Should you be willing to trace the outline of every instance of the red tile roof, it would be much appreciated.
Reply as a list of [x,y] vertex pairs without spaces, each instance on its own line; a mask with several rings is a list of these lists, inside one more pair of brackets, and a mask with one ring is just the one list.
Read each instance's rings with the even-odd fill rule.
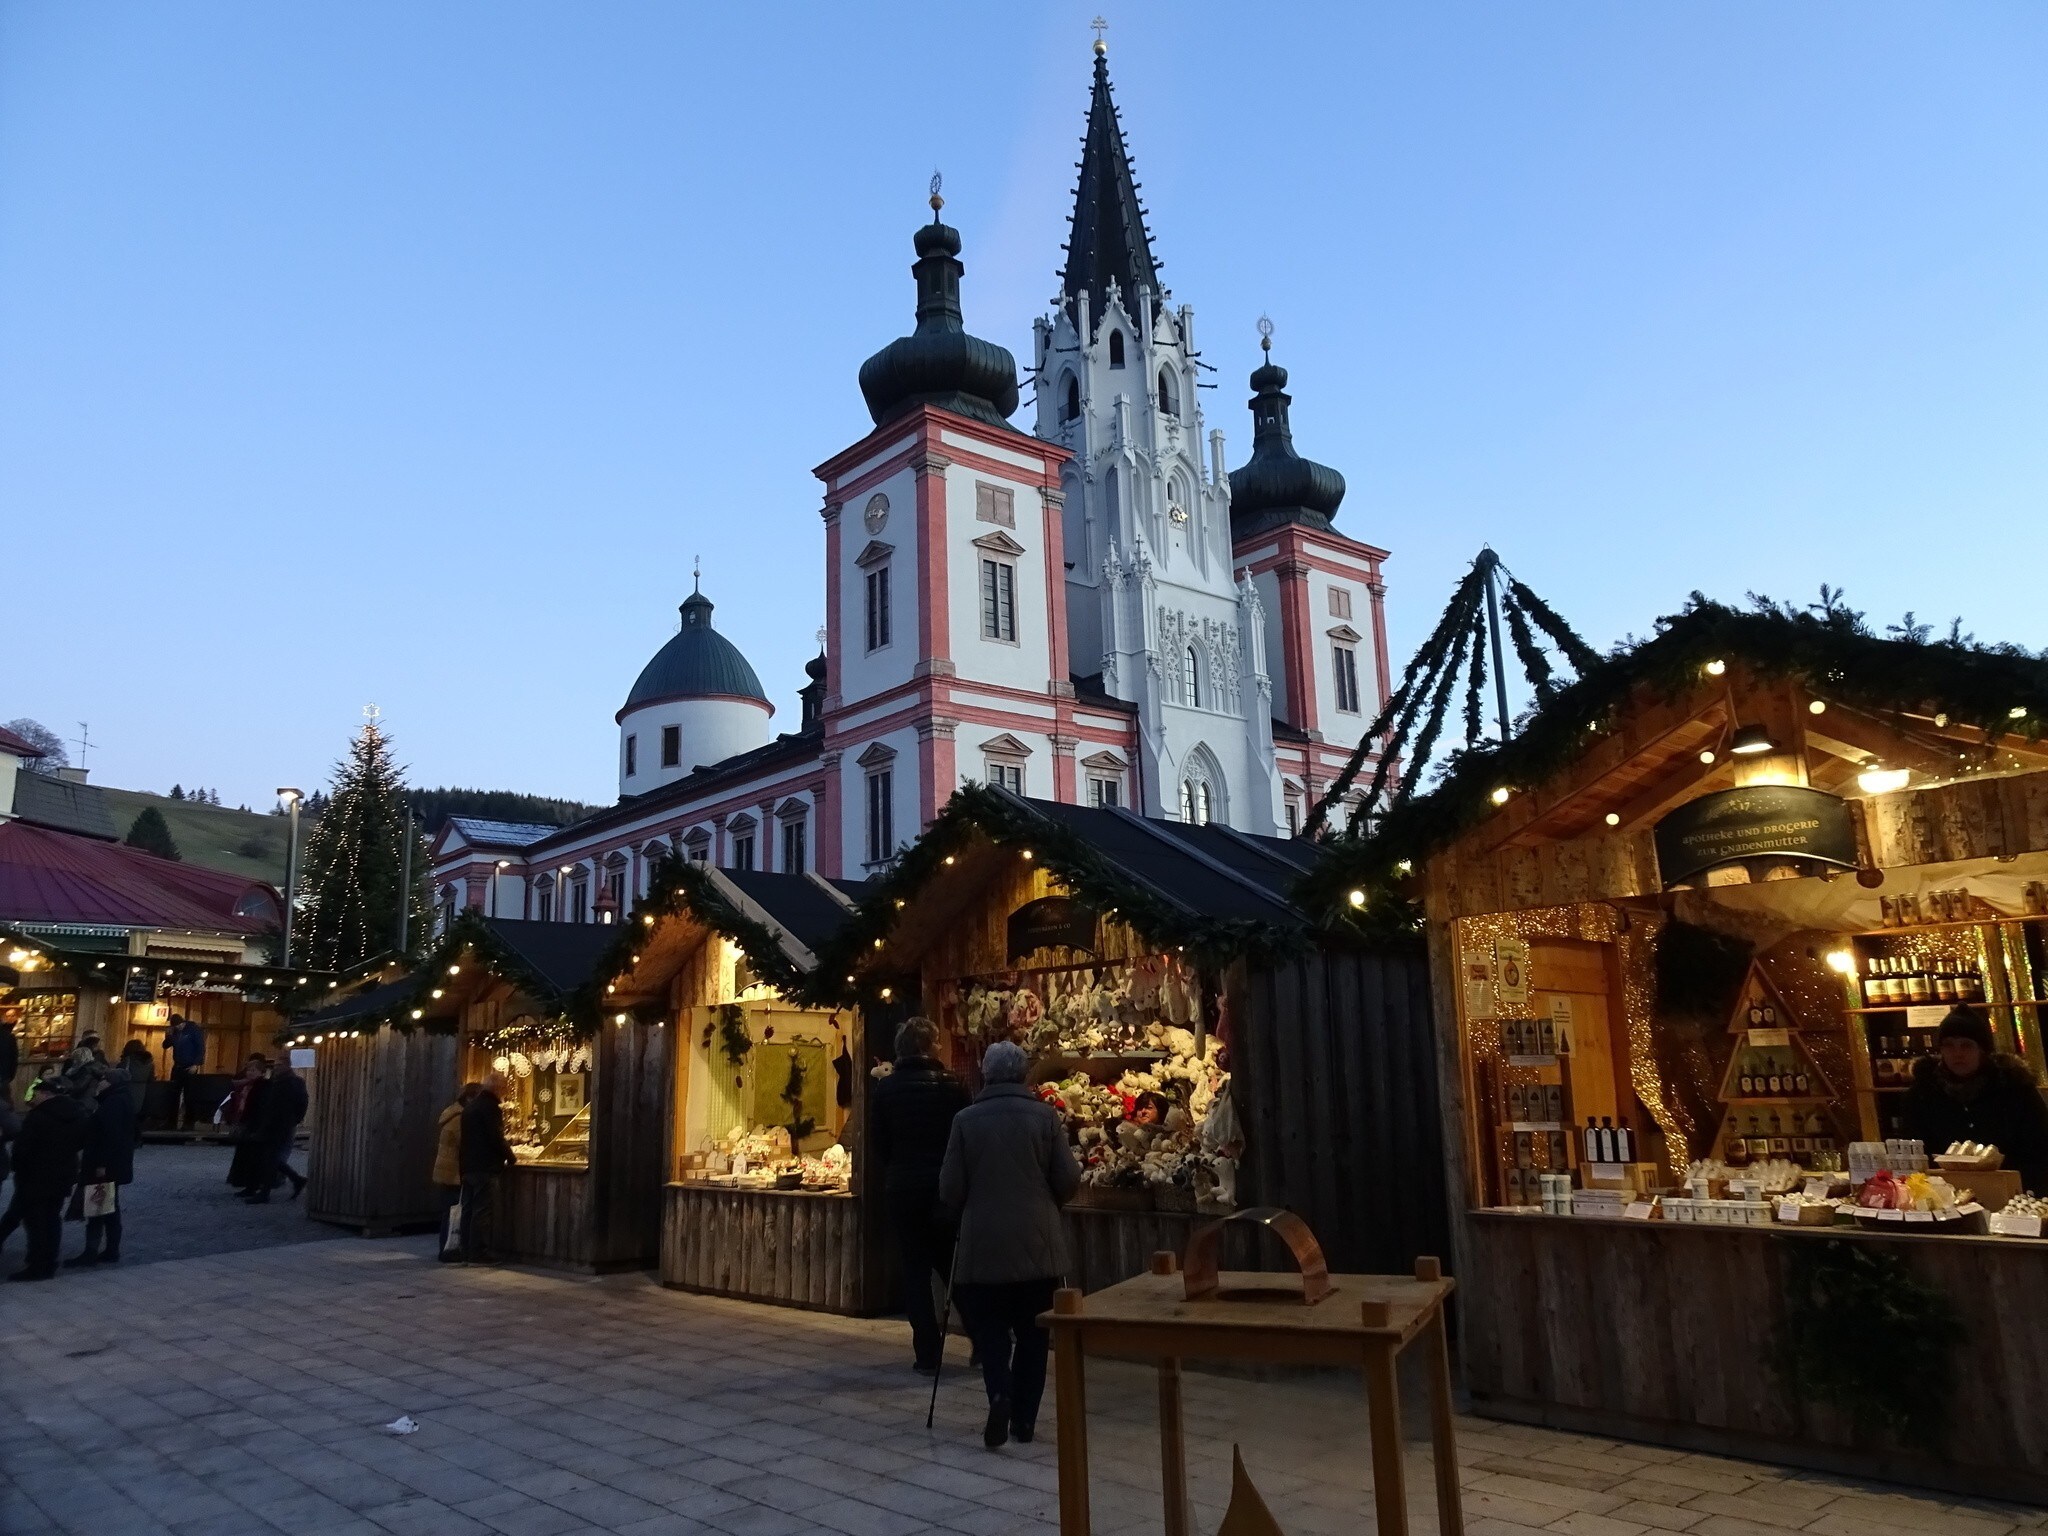
[[45,755],[44,751],[17,734],[0,726],[0,750],[19,757],[40,758]]
[[265,883],[162,858],[128,847],[9,820],[0,824],[0,922],[119,925],[254,933],[281,924],[282,901],[275,889]]

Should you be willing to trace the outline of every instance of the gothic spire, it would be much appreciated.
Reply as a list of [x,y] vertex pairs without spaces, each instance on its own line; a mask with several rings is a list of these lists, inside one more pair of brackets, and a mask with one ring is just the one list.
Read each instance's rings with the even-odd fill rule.
[[1111,281],[1115,281],[1127,306],[1135,306],[1140,288],[1159,294],[1158,262],[1154,258],[1108,74],[1105,43],[1099,37],[1094,44],[1093,86],[1063,278],[1063,292],[1069,304],[1084,288],[1090,295],[1090,308],[1098,318]]

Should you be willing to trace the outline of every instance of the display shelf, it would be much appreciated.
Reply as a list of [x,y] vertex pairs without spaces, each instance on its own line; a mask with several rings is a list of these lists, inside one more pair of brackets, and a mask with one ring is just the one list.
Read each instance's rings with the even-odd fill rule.
[[[1983,1007],[2006,1006],[2041,1006],[2037,1000],[2017,1000],[2009,1004],[1985,999],[1971,999],[1946,1002],[1911,1003],[1853,1007],[1843,1010],[1850,1015],[1867,1015],[1905,1013],[1918,1008],[1948,1009],[1959,1006]],[[1913,1027],[1934,1027],[1922,1025]]]
[[1770,1107],[1775,1106],[1825,1105],[1835,1102],[1835,1095],[1810,1095],[1791,1097],[1771,1096],[1737,1096],[1720,1100],[1727,1108],[1736,1109],[1752,1106]]
[[2002,915],[1932,922],[1923,922],[1857,932],[1847,936],[1859,939],[1882,939],[1929,931],[1950,930],[1988,926],[2020,926],[2030,923],[2048,922],[2048,914],[2019,914],[2008,916]]

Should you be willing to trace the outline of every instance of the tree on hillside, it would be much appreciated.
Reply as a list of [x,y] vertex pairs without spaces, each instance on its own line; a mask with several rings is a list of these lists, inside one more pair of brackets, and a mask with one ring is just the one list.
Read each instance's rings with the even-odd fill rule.
[[307,967],[338,971],[397,946],[400,904],[409,902],[408,949],[423,947],[431,911],[428,846],[417,834],[411,858],[411,890],[402,890],[406,829],[403,769],[393,762],[388,738],[373,719],[357,735],[346,761],[337,764],[326,809],[305,838],[293,943],[294,959]]
[[181,860],[181,855],[166,820],[160,810],[153,806],[147,806],[136,816],[124,840],[127,845],[157,856],[172,860]]
[[169,794],[170,799],[178,801],[183,801],[186,797],[181,784],[174,783]]
[[68,766],[68,754],[62,740],[53,731],[32,718],[22,717],[5,723],[4,728],[27,741],[39,749],[43,755],[31,761],[29,767],[31,771],[52,775],[60,768]]

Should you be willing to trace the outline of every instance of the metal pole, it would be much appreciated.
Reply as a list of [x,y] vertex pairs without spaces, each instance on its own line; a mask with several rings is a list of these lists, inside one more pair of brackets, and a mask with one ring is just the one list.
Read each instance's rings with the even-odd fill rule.
[[1498,600],[1496,588],[1499,562],[1497,556],[1488,547],[1480,557],[1485,564],[1485,591],[1487,612],[1490,629],[1494,679],[1501,742],[1505,744],[1509,737],[1509,719]]
[[287,970],[291,965],[291,959],[297,871],[300,818],[300,797],[295,793],[291,798],[289,810],[290,824],[288,843],[287,884],[284,923],[283,963]]
[[940,1380],[942,1374],[955,1285],[960,1244],[957,1233],[947,1280],[945,1299],[940,1320],[940,1346],[939,1357],[934,1371],[926,1424],[928,1430],[933,1427]]
[[407,807],[402,863],[402,873],[399,906],[397,951],[401,956],[406,953],[409,931],[409,916],[411,885],[411,863],[414,839],[414,821],[412,808]]

